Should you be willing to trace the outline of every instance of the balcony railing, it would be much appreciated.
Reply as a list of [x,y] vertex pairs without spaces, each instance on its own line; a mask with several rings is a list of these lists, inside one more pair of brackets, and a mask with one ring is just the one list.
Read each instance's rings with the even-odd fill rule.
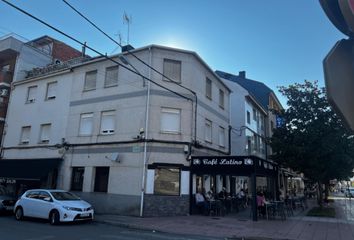
[[0,83],[6,83],[11,84],[13,77],[13,73],[8,71],[0,71]]

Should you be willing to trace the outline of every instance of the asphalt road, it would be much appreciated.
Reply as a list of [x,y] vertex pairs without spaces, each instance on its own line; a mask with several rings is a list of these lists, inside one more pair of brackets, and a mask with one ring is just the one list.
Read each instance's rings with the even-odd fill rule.
[[206,240],[222,239],[220,238],[211,238],[200,236],[180,235],[156,232],[149,231],[135,230],[95,222],[89,223],[84,223],[82,222],[78,223],[62,224],[58,226],[52,226],[46,221],[31,219],[27,219],[23,221],[16,221],[13,216],[5,215],[0,215],[0,240],[136,240],[140,239],[149,240]]

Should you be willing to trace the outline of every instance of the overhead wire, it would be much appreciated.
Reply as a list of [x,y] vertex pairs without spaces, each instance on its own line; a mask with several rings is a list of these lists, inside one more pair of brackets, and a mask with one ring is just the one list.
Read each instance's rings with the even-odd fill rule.
[[[194,95],[195,99],[195,106],[194,113],[195,117],[194,122],[195,128],[194,139],[196,142],[197,134],[197,126],[196,128],[197,120],[197,116],[198,98],[196,92],[186,87],[181,84],[176,82],[169,77],[159,71],[155,68],[148,64],[140,58],[133,53],[133,52],[128,49],[127,48],[126,52],[131,55],[145,66],[149,68],[160,75],[165,79],[166,79],[170,82],[175,84],[183,89],[184,89],[190,92]],[[93,22],[89,19],[82,13],[67,1],[65,0],[61,0],[74,11],[88,22],[100,32],[113,42],[122,48],[123,48],[122,44],[118,42],[110,36]],[[193,111],[193,100],[191,100],[192,102],[192,113]],[[134,68],[135,68],[132,64],[128,64],[130,65]]]
[[129,71],[138,75],[144,79],[176,95],[188,100],[192,101],[194,100],[190,98],[170,89],[158,83],[153,80],[130,68],[124,65],[110,57],[100,52],[87,44],[80,41],[70,35],[55,27],[37,17],[30,13],[11,3],[6,0],[0,0],[15,9],[19,11],[33,19],[39,22],[53,30],[61,34],[82,46],[84,46],[95,53],[104,58],[113,62]]

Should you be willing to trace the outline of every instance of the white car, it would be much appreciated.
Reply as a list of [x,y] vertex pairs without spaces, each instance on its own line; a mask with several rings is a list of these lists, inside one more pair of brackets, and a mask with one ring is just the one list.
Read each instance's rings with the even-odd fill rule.
[[49,219],[51,225],[59,224],[61,222],[66,222],[84,220],[93,220],[94,216],[94,211],[92,206],[87,202],[82,200],[77,196],[72,193],[66,191],[60,190],[37,189],[33,189],[25,192],[19,199],[16,203],[14,207],[15,218],[20,221],[24,217],[33,217],[38,218]]

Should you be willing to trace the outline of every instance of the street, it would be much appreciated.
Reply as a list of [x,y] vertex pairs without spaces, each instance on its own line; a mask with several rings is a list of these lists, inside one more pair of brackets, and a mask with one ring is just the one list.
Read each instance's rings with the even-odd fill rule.
[[0,215],[0,240],[72,240],[96,240],[100,239],[105,240],[112,240],[110,239],[118,240],[149,239],[184,240],[191,239],[189,240],[207,239],[224,239],[222,238],[213,238],[201,236],[181,235],[150,231],[136,230],[94,222],[90,223],[76,223],[64,224],[57,226],[52,226],[46,221],[33,219],[29,219],[19,222],[11,215]]

